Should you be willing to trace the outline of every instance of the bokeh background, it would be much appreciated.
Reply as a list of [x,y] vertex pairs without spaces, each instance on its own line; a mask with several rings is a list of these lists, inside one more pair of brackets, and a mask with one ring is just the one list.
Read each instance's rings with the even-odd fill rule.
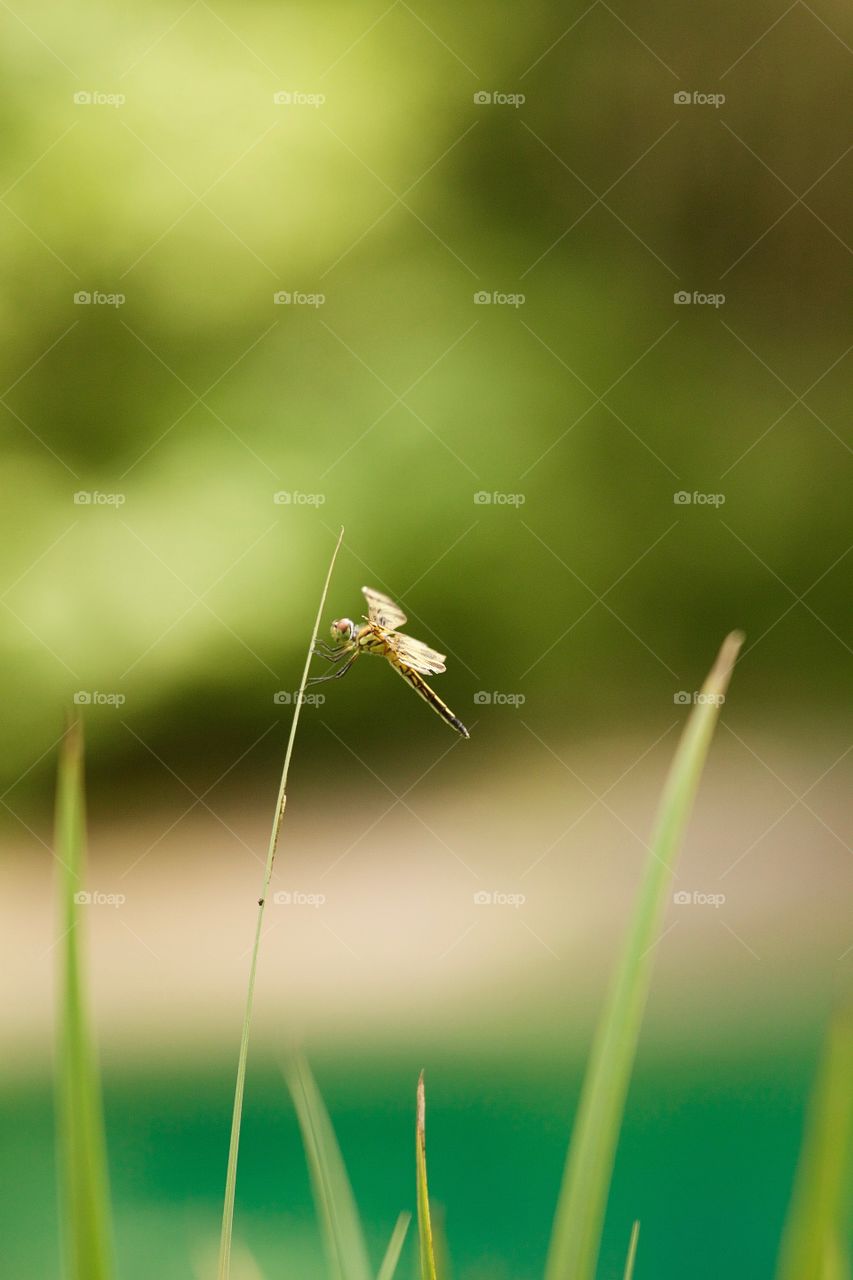
[[431,1190],[444,1209],[456,1280],[540,1275],[585,1053],[646,855],[644,842],[678,730],[723,635],[736,625],[748,633],[683,859],[665,934],[614,1182],[600,1275],[620,1276],[631,1220],[643,1220],[637,1276],[770,1275],[823,1029],[850,976],[849,719],[849,568],[850,12],[833,1],[711,6],[493,5],[194,3],[3,5],[2,312],[3,460],[0,559],[4,875],[3,1272],[22,1280],[58,1275],[50,1082],[57,929],[50,844],[53,776],[64,707],[82,703],[88,744],[92,893],[120,897],[87,910],[89,973],[103,1061],[120,1270],[124,1278],[210,1276],[218,1228],[236,1053],[257,893],[293,694],[336,531],[346,528],[326,619],[359,613],[364,582],[403,601],[413,633],[449,654],[439,691],[473,731],[461,742],[381,664],[364,661],[303,713],[261,967],[236,1212],[244,1275],[322,1275],[318,1238],[294,1119],[277,1064],[297,1044],[309,1053],[334,1118],[377,1255],[399,1209],[413,1206],[412,1105],[418,1068],[428,1069]]

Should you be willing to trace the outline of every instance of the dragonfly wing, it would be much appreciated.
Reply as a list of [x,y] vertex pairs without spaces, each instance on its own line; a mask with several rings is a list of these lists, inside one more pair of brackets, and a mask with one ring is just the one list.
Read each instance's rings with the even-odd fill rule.
[[394,631],[391,635],[385,637],[395,657],[406,666],[421,674],[440,674],[446,670],[445,657],[422,642]]
[[385,595],[368,587],[363,587],[362,592],[367,601],[369,621],[378,625],[383,628],[392,630],[402,626],[406,623],[407,619],[405,614],[394,601]]

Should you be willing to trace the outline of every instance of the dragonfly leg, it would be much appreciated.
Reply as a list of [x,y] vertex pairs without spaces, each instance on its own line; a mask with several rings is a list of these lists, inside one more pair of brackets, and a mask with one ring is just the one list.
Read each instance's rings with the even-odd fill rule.
[[327,651],[316,648],[312,651],[314,656],[318,656],[329,662],[334,663],[340,661],[344,655],[339,651]]
[[348,659],[340,668],[340,669],[329,674],[309,679],[308,683],[313,684],[325,682],[331,680],[338,679],[345,675],[358,657],[358,649],[350,655],[348,655]]
[[347,651],[339,646],[332,646],[322,640],[317,640],[312,651],[322,656],[329,656],[338,655]]
[[354,645],[334,646],[330,646],[324,642],[318,640],[312,650],[312,656],[318,656],[331,663],[335,664],[340,662],[347,658],[353,651]]

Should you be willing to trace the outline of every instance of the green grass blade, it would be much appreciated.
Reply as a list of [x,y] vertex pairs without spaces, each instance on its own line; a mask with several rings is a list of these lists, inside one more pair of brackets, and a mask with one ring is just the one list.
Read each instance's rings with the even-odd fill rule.
[[84,881],[85,845],[85,811],[82,732],[78,721],[71,722],[63,739],[59,761],[55,829],[55,852],[60,867],[63,931],[60,954],[58,1053],[56,1089],[59,1198],[66,1280],[108,1280],[113,1274],[112,1229],[100,1084],[96,1053],[90,1028],[82,977],[80,907],[77,899]]
[[332,1125],[313,1076],[304,1060],[300,1059],[286,1065],[285,1076],[295,1106],[305,1148],[316,1208],[321,1221],[331,1280],[372,1280],[364,1236],[350,1183]]
[[326,575],[306,657],[287,744],[265,866],[262,889],[258,904],[255,935],[250,962],[246,1002],[244,1012],[236,1078],[221,1228],[218,1280],[229,1280],[232,1242],[237,1167],[246,1071],[257,967],[265,906],[271,881],[286,802],[286,788],[293,748],[312,656],[333,570],[344,532],[342,527]]
[[421,1072],[418,1083],[417,1093],[416,1142],[416,1178],[420,1268],[421,1280],[436,1280],[436,1270],[429,1201],[425,1146],[425,1093],[423,1072]]
[[850,1219],[853,1154],[853,1016],[848,1009],[831,1027],[824,1056],[807,1119],[806,1130],[791,1206],[783,1238],[777,1274],[778,1280],[849,1280],[850,1262],[846,1247],[846,1225]]
[[624,1273],[624,1280],[632,1280],[633,1276],[639,1237],[640,1225],[640,1221],[634,1221],[632,1228]]
[[377,1280],[393,1280],[411,1219],[411,1214],[403,1211],[399,1216],[388,1244],[378,1275]]
[[676,856],[689,815],[731,670],[743,638],[738,633],[726,639],[687,722],[666,781],[649,847],[650,854],[628,935],[602,1014],[584,1081],[555,1218],[546,1269],[546,1280],[593,1280],[622,1115],[650,983],[656,941],[671,888]]

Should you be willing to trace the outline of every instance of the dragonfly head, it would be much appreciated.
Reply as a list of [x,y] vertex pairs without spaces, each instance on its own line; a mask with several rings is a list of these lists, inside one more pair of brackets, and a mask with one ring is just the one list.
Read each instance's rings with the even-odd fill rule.
[[331,635],[333,643],[337,645],[341,645],[352,641],[357,630],[356,625],[351,619],[345,618],[334,620],[331,626]]

